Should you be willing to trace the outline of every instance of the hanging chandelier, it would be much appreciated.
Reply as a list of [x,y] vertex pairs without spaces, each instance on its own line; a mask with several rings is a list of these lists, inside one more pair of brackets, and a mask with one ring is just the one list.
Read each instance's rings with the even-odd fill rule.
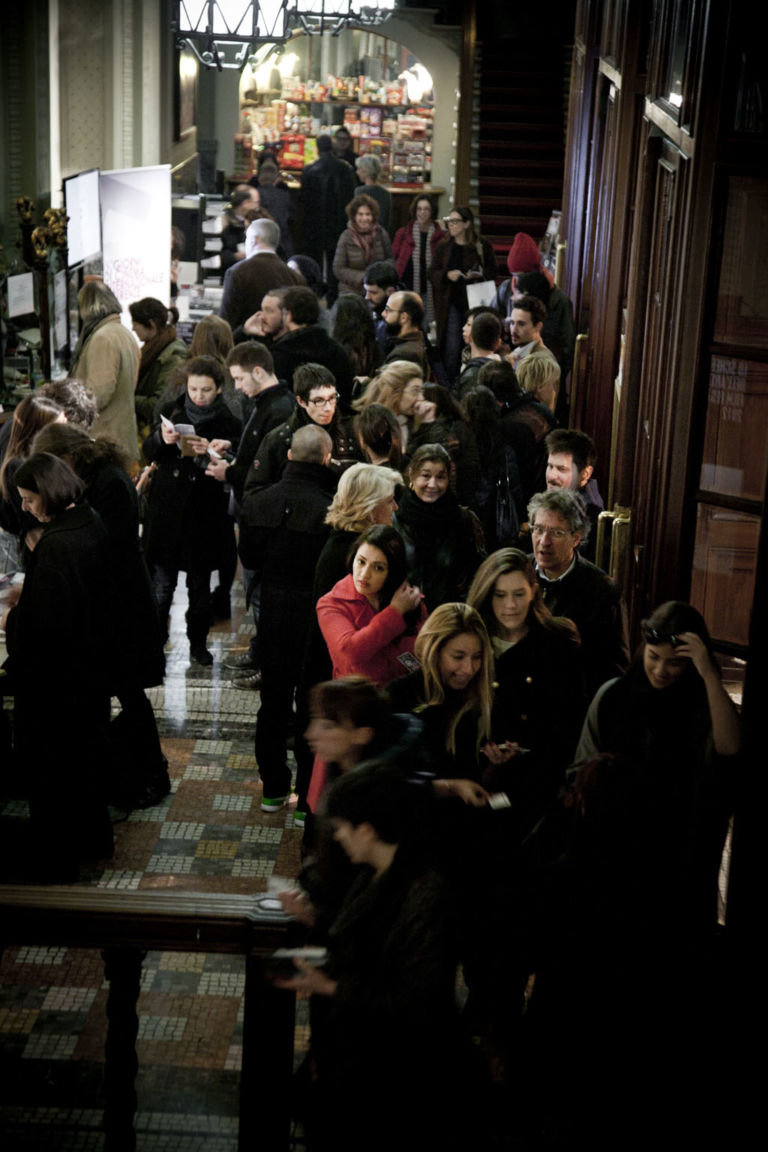
[[176,33],[178,47],[190,48],[202,65],[219,69],[241,69],[250,55],[262,44],[284,42],[297,30],[311,35],[326,32],[337,36],[345,27],[373,28],[387,20],[397,5],[395,0],[377,0],[373,4],[355,0],[235,0],[172,0],[172,30]]

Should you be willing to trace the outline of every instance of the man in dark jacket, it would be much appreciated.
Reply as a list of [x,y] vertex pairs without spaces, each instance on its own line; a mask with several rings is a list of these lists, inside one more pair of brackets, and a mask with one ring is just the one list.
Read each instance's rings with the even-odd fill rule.
[[327,299],[329,306],[337,296],[338,283],[333,273],[333,261],[338,240],[347,225],[345,207],[353,198],[357,180],[352,166],[334,155],[331,138],[326,134],[317,138],[318,160],[303,170],[302,177],[301,199],[304,214],[305,254],[311,256],[323,271],[328,287]]
[[576,493],[565,488],[536,494],[528,505],[536,570],[543,600],[554,616],[564,616],[575,622],[581,637],[586,683],[591,695],[606,681],[623,674],[629,663],[628,634],[625,607],[618,588],[614,581],[594,565],[583,559],[577,551],[579,543],[589,533],[589,522],[582,502]]
[[[288,419],[297,405],[292,390],[275,375],[272,356],[265,346],[255,341],[248,341],[235,346],[227,358],[227,366],[236,389],[252,401],[251,413],[245,426],[234,459],[213,461],[208,466],[206,474],[231,485],[238,505],[242,500],[246,477],[265,436]],[[223,442],[217,442],[212,445],[220,453],[225,452],[228,446]]]
[[302,277],[291,269],[277,256],[276,251],[280,241],[280,229],[273,220],[259,219],[250,224],[247,231],[246,244],[253,247],[253,254],[235,264],[227,270],[223,283],[223,292],[219,315],[228,322],[233,330],[242,325],[261,308],[263,296],[272,288],[295,285],[302,282]]
[[313,611],[312,588],[316,564],[329,530],[324,521],[335,490],[336,479],[329,468],[333,441],[323,428],[312,422],[294,432],[283,477],[267,489],[245,495],[241,521],[240,552],[243,564],[254,572],[254,580],[261,582],[260,649],[263,683],[255,737],[255,754],[263,786],[262,811],[275,812],[283,806],[291,790],[291,773],[286,761],[286,744],[291,722],[294,697],[301,670],[301,660]]
[[287,421],[275,428],[264,438],[246,478],[244,500],[250,493],[274,484],[281,478],[288,458],[287,453],[294,433],[303,426],[314,424],[324,428],[331,437],[333,448],[332,470],[338,474],[351,464],[362,460],[362,453],[348,424],[341,420],[337,408],[337,396],[335,380],[331,372],[321,364],[303,364],[295,371],[293,391],[298,405]]
[[[289,388],[275,376],[271,354],[263,344],[251,341],[239,344],[228,354],[227,367],[237,389],[252,402],[251,412],[240,440],[235,458],[231,462],[223,458],[209,463],[206,474],[231,485],[235,502],[235,517],[239,521],[245,483],[248,473],[264,438],[271,430],[285,422],[296,406],[294,396]],[[243,652],[230,652],[223,660],[224,666],[242,674],[237,683],[237,687],[258,689],[261,685],[257,637],[253,636],[247,650]],[[259,624],[259,596],[252,592],[251,601],[255,626]],[[242,575],[247,596],[254,575],[244,567]],[[216,441],[211,446],[219,453],[225,453],[231,446],[228,442]]]
[[424,319],[424,307],[420,296],[414,292],[404,291],[392,293],[381,312],[386,323],[389,340],[384,364],[402,360],[411,361],[418,365],[423,378],[427,378],[429,374],[429,365],[424,334],[422,330]]
[[343,411],[347,412],[351,398],[354,379],[353,369],[348,355],[344,348],[332,338],[319,322],[319,302],[314,292],[306,287],[296,287],[287,291],[283,298],[283,311],[286,334],[276,339],[272,347],[276,375],[292,385],[296,368],[307,363],[320,364],[328,368],[333,375]]

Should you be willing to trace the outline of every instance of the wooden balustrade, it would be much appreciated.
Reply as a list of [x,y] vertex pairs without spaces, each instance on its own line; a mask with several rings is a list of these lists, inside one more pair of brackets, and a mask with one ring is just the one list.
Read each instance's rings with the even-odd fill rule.
[[261,1147],[279,1152],[288,1148],[295,1005],[294,994],[275,989],[263,976],[262,959],[288,942],[292,923],[268,897],[161,891],[107,891],[75,887],[0,886],[0,952],[13,943],[100,949],[105,960],[105,975],[110,984],[107,1009],[108,1029],[105,1051],[105,1152],[133,1152],[136,1146],[134,1123],[136,1107],[135,1077],[138,1066],[135,1044],[138,1024],[137,1007],[142,961],[148,950],[242,954],[245,964],[243,1047],[240,1097],[239,1150]]

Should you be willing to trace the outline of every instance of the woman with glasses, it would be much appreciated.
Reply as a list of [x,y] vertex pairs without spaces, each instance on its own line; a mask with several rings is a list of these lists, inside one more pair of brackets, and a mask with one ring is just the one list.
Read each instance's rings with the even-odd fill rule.
[[462,342],[461,332],[468,306],[467,284],[496,279],[496,261],[492,246],[476,232],[474,214],[468,206],[453,207],[444,221],[448,230],[448,236],[438,244],[434,252],[430,273],[433,290],[437,329],[437,340],[450,384],[454,384],[459,374]]
[[407,452],[410,439],[415,431],[423,424],[429,424],[434,421],[436,413],[435,405],[425,400],[423,378],[419,369],[413,362],[397,360],[385,365],[369,383],[362,397],[354,405],[361,413],[372,404],[381,405],[390,410],[397,419],[400,426],[403,452]]

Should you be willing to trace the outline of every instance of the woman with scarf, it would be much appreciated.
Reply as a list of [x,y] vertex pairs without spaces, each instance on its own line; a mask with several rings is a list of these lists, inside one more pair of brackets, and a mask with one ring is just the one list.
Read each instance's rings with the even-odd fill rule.
[[366,269],[373,263],[391,259],[392,252],[390,237],[378,223],[379,215],[379,205],[373,198],[365,194],[358,194],[348,203],[345,210],[348,220],[347,229],[340,235],[333,263],[333,271],[339,282],[341,290],[364,296],[363,282]]
[[439,444],[427,444],[418,448],[413,455],[409,469],[409,486],[399,498],[393,524],[403,537],[408,563],[409,580],[421,588],[429,612],[448,601],[464,601],[476,569],[485,556],[482,528],[475,514],[461,505],[449,485],[451,458],[446,448]]
[[121,304],[112,291],[102,281],[87,281],[78,294],[78,306],[83,324],[73,358],[71,377],[80,381],[94,393],[98,408],[98,414],[91,434],[112,439],[123,449],[131,463],[138,459],[137,425],[134,402],[139,366],[139,351],[135,339],[121,321]]
[[[241,423],[232,415],[221,396],[225,373],[214,357],[198,357],[187,362],[187,386],[185,394],[162,408],[159,422],[145,443],[146,458],[157,465],[150,488],[144,535],[145,554],[152,573],[162,630],[167,639],[167,621],[180,569],[186,572],[189,607],[186,617],[191,659],[200,665],[210,665],[213,659],[205,644],[211,620],[210,576],[219,561],[219,549],[227,507],[227,494],[222,484],[204,473],[209,462],[209,441],[222,438],[236,444],[241,432]],[[177,430],[184,425],[193,429],[192,433]]]
[[418,293],[424,302],[427,326],[435,319],[433,293],[429,275],[435,249],[438,243],[446,238],[446,232],[434,221],[432,203],[428,197],[418,194],[411,203],[409,214],[410,222],[395,233],[392,250],[397,273],[407,289]]
[[449,235],[436,247],[429,273],[433,287],[438,343],[451,386],[458,377],[461,361],[462,329],[468,308],[467,285],[496,279],[496,259],[491,245],[476,232],[474,215],[470,207],[453,207],[446,218]]
[[132,320],[132,328],[142,345],[138,379],[135,396],[136,417],[141,440],[145,437],[153,421],[155,407],[174,369],[187,356],[187,345],[177,337],[175,323],[178,319],[178,311],[174,308],[169,309],[157,299],[148,297],[128,305]]

